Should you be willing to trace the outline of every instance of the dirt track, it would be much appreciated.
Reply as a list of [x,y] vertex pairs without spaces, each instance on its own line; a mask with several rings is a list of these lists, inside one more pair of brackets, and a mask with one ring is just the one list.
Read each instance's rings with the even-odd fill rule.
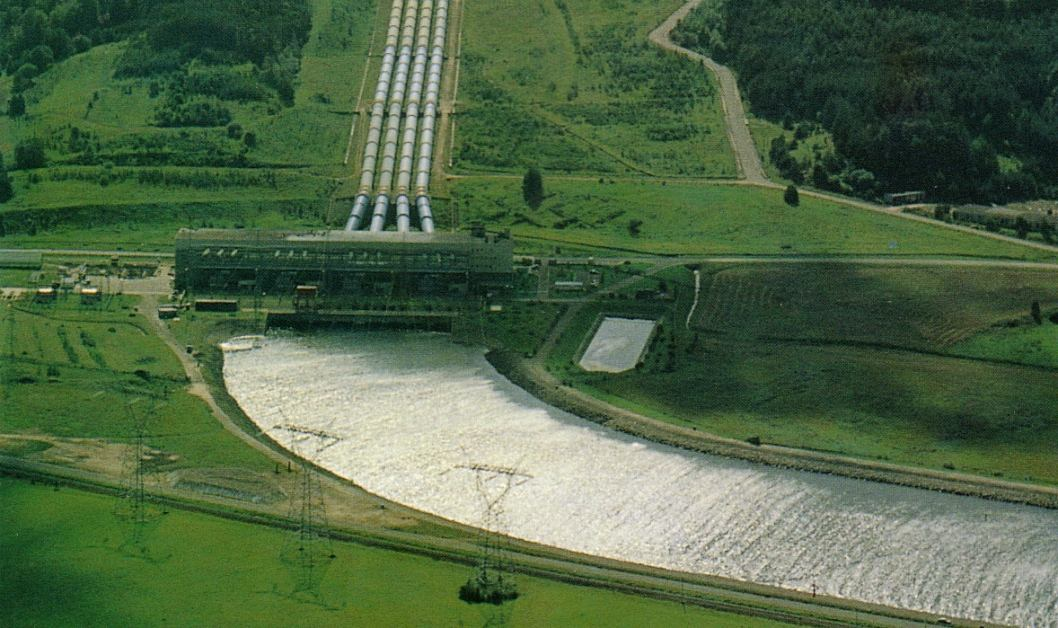
[[648,35],[649,41],[666,50],[672,51],[702,63],[716,77],[725,116],[727,134],[734,152],[740,177],[751,183],[769,183],[748,127],[746,115],[736,79],[730,69],[717,63],[710,58],[675,44],[671,39],[671,33],[683,18],[700,5],[703,0],[690,0]]

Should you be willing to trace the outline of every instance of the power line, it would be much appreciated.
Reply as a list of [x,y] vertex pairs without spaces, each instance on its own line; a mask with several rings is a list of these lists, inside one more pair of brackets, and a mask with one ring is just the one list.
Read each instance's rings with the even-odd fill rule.
[[[284,544],[280,556],[296,569],[293,594],[307,594],[317,597],[325,569],[335,557],[326,531],[327,525],[326,509],[319,469],[316,465],[322,452],[342,441],[343,437],[317,429],[291,424],[282,424],[275,427],[292,435],[291,448],[299,460],[300,474],[294,481],[294,494],[290,500],[289,518],[296,523],[293,533]],[[313,443],[311,461],[302,446]]]

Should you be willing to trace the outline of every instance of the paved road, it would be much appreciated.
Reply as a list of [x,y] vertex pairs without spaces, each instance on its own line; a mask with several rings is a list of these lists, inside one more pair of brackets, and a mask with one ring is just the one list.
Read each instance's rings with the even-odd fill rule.
[[671,32],[685,16],[701,4],[702,0],[690,0],[649,34],[650,41],[661,48],[675,52],[700,62],[714,74],[719,85],[721,100],[724,111],[728,136],[734,151],[740,177],[752,183],[769,183],[746,121],[746,116],[736,79],[730,69],[705,56],[675,44],[670,38]]
[[44,255],[96,256],[111,256],[141,258],[172,258],[175,254],[172,252],[144,252],[136,251],[72,249],[0,249],[0,253],[10,252],[14,251],[40,253]]

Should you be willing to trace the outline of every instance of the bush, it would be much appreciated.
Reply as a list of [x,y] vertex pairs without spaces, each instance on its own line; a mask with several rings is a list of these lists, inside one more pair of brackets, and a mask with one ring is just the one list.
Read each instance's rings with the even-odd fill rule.
[[9,117],[14,118],[23,116],[26,112],[26,107],[25,100],[22,94],[18,94],[16,93],[9,99],[7,112]]
[[91,40],[83,34],[80,34],[73,38],[72,43],[73,48],[76,53],[83,53],[90,49],[92,45]]
[[12,183],[4,165],[2,154],[0,154],[0,203],[8,202],[14,195],[14,191]]
[[179,99],[171,98],[157,108],[155,115],[155,122],[157,126],[166,127],[182,127],[186,126],[207,127],[225,126],[230,123],[232,118],[230,110],[215,100],[199,99],[193,99],[181,103]]
[[544,199],[544,190],[542,176],[539,170],[535,167],[529,169],[523,177],[522,187],[523,197],[527,205],[534,209],[538,208]]
[[28,169],[42,168],[47,164],[43,142],[37,138],[32,138],[19,143],[15,146],[15,160],[16,168],[21,170]]
[[501,575],[490,577],[483,575],[478,575],[467,581],[459,590],[459,599],[468,603],[487,603],[495,605],[499,605],[507,601],[515,600],[519,597],[519,593],[513,583],[503,579]]

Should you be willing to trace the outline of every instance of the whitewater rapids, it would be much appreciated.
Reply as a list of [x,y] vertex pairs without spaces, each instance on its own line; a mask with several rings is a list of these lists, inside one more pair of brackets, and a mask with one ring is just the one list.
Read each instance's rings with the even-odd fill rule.
[[269,336],[258,349],[225,354],[224,376],[229,391],[250,418],[275,441],[307,451],[314,445],[278,427],[291,424],[332,432],[344,439],[322,452],[318,464],[389,500],[478,527],[486,522],[482,492],[494,497],[506,487],[507,477],[481,470],[500,466],[518,471],[494,525],[515,537],[598,556],[809,591],[816,585],[820,593],[954,616],[1018,625],[1058,626],[1058,512],[764,466],[691,453],[616,433],[543,404],[503,378],[486,362],[481,349],[457,345],[441,334],[389,332],[330,332],[307,336]]

